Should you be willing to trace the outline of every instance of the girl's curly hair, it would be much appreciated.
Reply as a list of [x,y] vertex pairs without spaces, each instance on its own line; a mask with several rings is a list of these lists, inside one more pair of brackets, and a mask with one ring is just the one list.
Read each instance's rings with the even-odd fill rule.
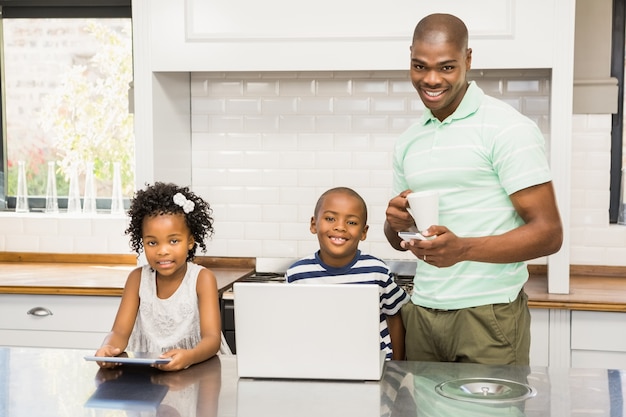
[[[130,223],[124,234],[130,235],[130,246],[138,255],[143,251],[142,230],[144,217],[166,214],[184,214],[187,225],[196,243],[188,252],[187,261],[193,260],[197,247],[201,246],[202,252],[206,252],[205,239],[213,235],[213,225],[212,210],[207,202],[195,194],[186,187],[180,187],[171,183],[156,182],[153,186],[147,185],[145,189],[137,191],[131,202],[128,212]],[[177,193],[181,193],[188,200],[194,203],[194,209],[186,214],[182,207],[174,202],[174,197]]]

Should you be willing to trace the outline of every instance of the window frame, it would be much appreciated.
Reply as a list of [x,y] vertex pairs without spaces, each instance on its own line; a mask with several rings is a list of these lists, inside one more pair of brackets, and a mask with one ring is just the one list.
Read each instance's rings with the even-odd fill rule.
[[[0,0],[0,31],[2,24],[2,19],[21,18],[126,18],[132,19],[131,0]],[[8,195],[8,183],[7,148],[4,115],[5,100],[4,93],[4,79],[0,76],[0,139],[2,146],[0,146],[0,210],[7,210],[12,211],[15,206],[15,196]],[[29,207],[34,208],[43,208],[45,204],[45,198],[29,197]],[[63,198],[59,198],[59,205],[63,205]],[[4,53],[0,53],[1,59]],[[0,65],[4,65],[1,61]],[[110,201],[106,202],[110,205]],[[98,206],[98,208],[106,208]]]
[[610,193],[609,216],[609,223],[613,224],[617,223],[619,210],[621,187],[621,178],[623,151],[624,94],[625,51],[626,35],[626,6],[624,0],[613,0],[612,44],[611,65],[611,76],[618,80],[618,111],[612,115],[610,170]]

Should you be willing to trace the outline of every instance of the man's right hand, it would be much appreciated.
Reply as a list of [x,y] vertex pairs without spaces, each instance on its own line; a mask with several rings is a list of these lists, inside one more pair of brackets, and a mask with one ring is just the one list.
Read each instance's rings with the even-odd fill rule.
[[408,204],[406,197],[412,190],[405,190],[390,200],[386,212],[386,219],[384,229],[385,235],[390,244],[397,250],[406,250],[400,246],[401,238],[396,234],[400,231],[405,231],[409,230],[415,226],[414,220],[407,210]]

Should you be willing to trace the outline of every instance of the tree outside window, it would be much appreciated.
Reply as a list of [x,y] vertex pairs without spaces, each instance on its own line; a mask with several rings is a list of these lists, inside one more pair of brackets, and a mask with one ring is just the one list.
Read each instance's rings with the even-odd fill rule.
[[5,116],[8,178],[6,195],[15,195],[17,187],[17,161],[25,161],[29,196],[45,196],[47,180],[47,161],[55,162],[59,196],[67,196],[70,170],[76,168],[83,179],[87,163],[93,163],[98,198],[110,198],[113,174],[113,162],[120,162],[124,197],[132,196],[134,188],[134,150],[133,117],[128,108],[128,92],[132,77],[132,40],[130,19],[116,18],[97,19],[3,19]]

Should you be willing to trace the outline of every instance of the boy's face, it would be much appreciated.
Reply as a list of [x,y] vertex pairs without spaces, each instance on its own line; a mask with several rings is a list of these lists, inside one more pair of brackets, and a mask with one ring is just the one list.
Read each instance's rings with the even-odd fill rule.
[[359,199],[344,193],[337,192],[329,194],[324,198],[318,212],[311,218],[310,231],[317,235],[320,247],[320,257],[325,264],[334,267],[341,267],[348,264],[355,256],[359,242],[365,240],[368,228],[365,217],[365,210]]

